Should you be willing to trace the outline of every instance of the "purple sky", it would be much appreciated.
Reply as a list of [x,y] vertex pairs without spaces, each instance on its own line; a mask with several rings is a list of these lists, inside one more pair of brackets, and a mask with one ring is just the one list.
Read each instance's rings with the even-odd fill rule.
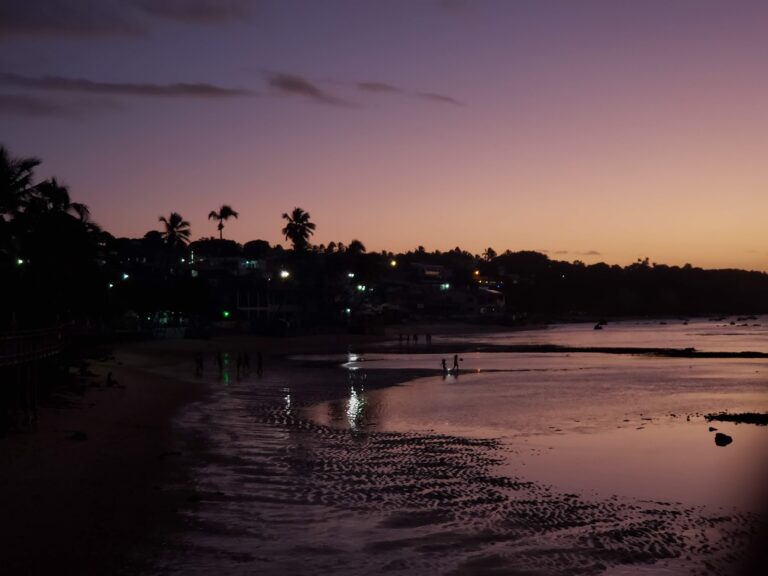
[[42,157],[41,176],[55,175],[70,186],[74,198],[90,205],[94,218],[115,235],[138,236],[158,227],[157,217],[176,210],[192,223],[193,237],[216,235],[216,225],[205,216],[225,202],[240,212],[240,219],[226,223],[225,236],[241,241],[259,238],[282,243],[280,214],[300,205],[318,225],[314,242],[362,240],[370,250],[449,249],[457,245],[479,254],[486,248],[544,250],[557,259],[627,263],[646,256],[657,262],[768,270],[768,32],[768,4],[756,1],[668,0],[473,0],[325,0],[2,0],[0,8],[0,141],[16,155]]

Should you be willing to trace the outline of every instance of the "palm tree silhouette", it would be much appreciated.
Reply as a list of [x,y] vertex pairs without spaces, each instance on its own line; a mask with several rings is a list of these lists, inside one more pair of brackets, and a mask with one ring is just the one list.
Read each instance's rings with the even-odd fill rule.
[[231,217],[238,218],[238,213],[232,209],[229,205],[222,205],[218,212],[214,211],[211,211],[208,216],[208,219],[218,220],[217,228],[220,234],[220,239],[223,239],[223,234],[224,222]]
[[24,206],[33,189],[32,181],[35,168],[42,162],[38,159],[33,157],[20,159],[12,158],[7,148],[0,146],[0,218],[7,215],[14,218]]
[[165,242],[171,249],[183,248],[189,242],[190,230],[190,223],[184,219],[178,212],[172,212],[168,218],[161,216],[158,220],[164,224],[165,229],[162,233]]
[[289,214],[284,212],[282,216],[287,222],[286,226],[281,230],[286,239],[291,241],[295,251],[301,251],[306,249],[309,243],[309,238],[314,232],[316,225],[310,221],[310,214],[297,207]]

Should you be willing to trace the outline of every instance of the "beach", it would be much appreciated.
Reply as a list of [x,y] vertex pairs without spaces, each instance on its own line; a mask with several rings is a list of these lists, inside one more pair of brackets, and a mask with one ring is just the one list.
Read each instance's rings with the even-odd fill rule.
[[[717,448],[701,412],[708,409],[766,409],[765,361],[756,359],[679,359],[600,354],[539,354],[466,352],[459,375],[442,376],[439,361],[457,346],[489,339],[511,343],[547,341],[544,333],[501,332],[440,334],[434,327],[435,345],[405,348],[397,343],[397,331],[386,337],[313,337],[275,340],[247,337],[140,343],[118,347],[113,360],[94,366],[98,383],[109,370],[124,388],[92,387],[74,409],[44,409],[38,432],[2,439],[4,536],[10,573],[45,573],[67,565],[80,573],[173,574],[318,574],[741,574],[754,555],[750,549],[766,525],[761,491],[748,495],[764,465],[765,428],[717,422],[713,425],[735,438],[732,447]],[[237,377],[235,358],[247,351],[252,368]],[[193,357],[199,351],[207,358],[202,376],[195,376]],[[264,355],[264,375],[253,373],[257,351]],[[617,375],[633,380],[624,391],[615,386]],[[226,354],[226,368],[219,374],[214,358]],[[86,433],[87,440],[72,439],[75,430]],[[691,457],[686,465],[679,463],[681,450]],[[716,471],[729,466],[730,476]]]

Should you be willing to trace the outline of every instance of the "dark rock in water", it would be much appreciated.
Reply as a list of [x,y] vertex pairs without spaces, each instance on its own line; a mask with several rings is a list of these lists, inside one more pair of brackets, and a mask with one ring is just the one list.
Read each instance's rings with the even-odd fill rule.
[[715,441],[716,445],[721,447],[726,446],[733,442],[733,440],[731,436],[718,432],[715,436]]
[[710,426],[708,430],[711,432],[717,431],[717,428],[712,427]]
[[82,431],[74,431],[67,437],[71,440],[76,441],[84,441],[88,440],[88,437],[86,433]]

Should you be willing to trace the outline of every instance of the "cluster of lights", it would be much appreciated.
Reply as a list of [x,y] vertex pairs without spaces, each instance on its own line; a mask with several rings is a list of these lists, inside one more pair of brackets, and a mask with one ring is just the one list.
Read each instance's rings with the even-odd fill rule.
[[450,288],[450,283],[443,283],[441,284],[440,285],[440,289],[443,290],[449,290]]
[[366,286],[362,284],[358,284],[357,286],[357,290],[362,292],[366,290]]
[[281,279],[286,279],[290,277],[290,272],[286,270],[281,270],[279,274]]

